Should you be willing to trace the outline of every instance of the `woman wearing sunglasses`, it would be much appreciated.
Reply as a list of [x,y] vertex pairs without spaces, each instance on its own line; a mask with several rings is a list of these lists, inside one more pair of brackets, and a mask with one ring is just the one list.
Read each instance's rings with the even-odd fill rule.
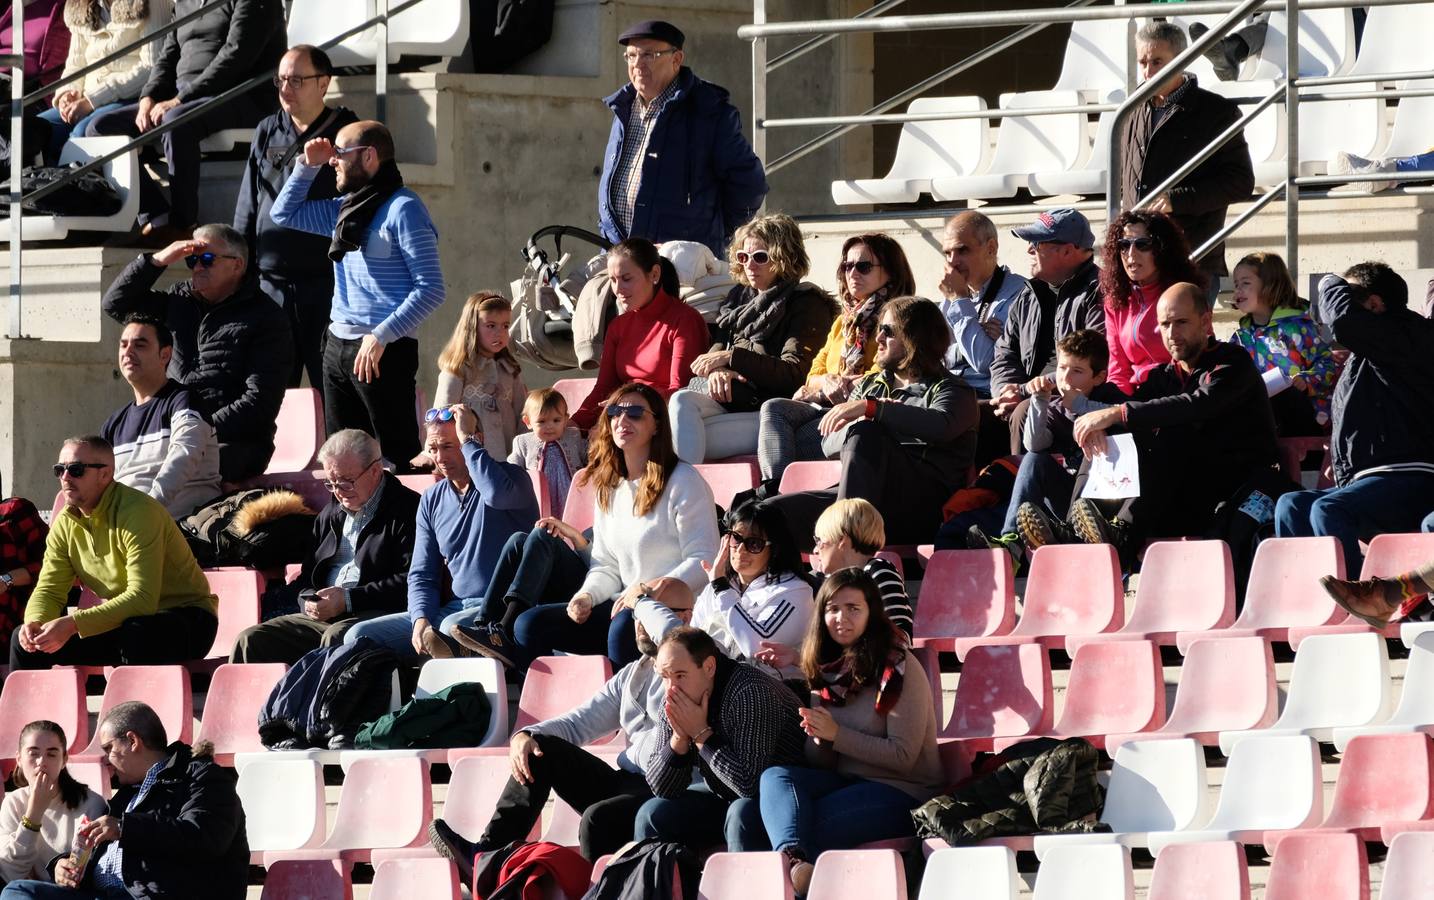
[[1163,292],[1174,283],[1189,282],[1203,287],[1207,278],[1189,258],[1190,249],[1181,228],[1165,214],[1145,211],[1128,211],[1121,214],[1108,228],[1102,254],[1100,277],[1106,316],[1106,333],[1110,352],[1108,380],[1129,396],[1157,366],[1170,362],[1170,353],[1161,339],[1155,305]]
[[758,443],[758,410],[765,399],[790,397],[803,383],[813,359],[836,314],[835,304],[821,288],[801,280],[811,267],[799,227],[788,215],[763,215],[736,230],[729,253],[733,278],[737,282],[720,307],[712,330],[712,347],[692,362],[693,382],[670,399],[677,456],[690,463],[754,453]]
[[699,312],[681,301],[678,276],[671,262],[659,255],[654,244],[644,238],[630,238],[612,247],[607,254],[607,274],[622,311],[605,329],[597,379],[592,391],[571,417],[574,425],[586,432],[598,422],[604,402],[614,390],[627,383],[638,382],[655,388],[663,402],[692,380],[691,364],[709,343],[707,327]]
[[847,399],[856,380],[874,369],[877,324],[889,299],[915,293],[914,277],[899,243],[884,234],[868,234],[851,237],[844,243],[837,274],[840,309],[824,344],[814,357],[805,382],[788,398],[771,399],[761,406],[758,453],[763,486],[761,496],[774,495],[786,466],[796,460],[823,459],[819,423],[827,408]]

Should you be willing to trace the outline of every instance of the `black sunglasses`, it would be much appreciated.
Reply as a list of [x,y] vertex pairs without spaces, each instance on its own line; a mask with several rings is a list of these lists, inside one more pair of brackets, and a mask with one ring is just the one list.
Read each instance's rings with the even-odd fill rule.
[[895,337],[895,332],[893,327],[887,323],[880,323],[877,328],[877,332],[878,336],[886,338],[891,338]]
[[758,554],[762,552],[769,546],[770,542],[764,538],[753,536],[744,537],[734,532],[728,532],[727,536],[729,537],[734,547],[741,547],[749,553]]
[[1126,252],[1132,248],[1140,252],[1151,252],[1157,245],[1155,238],[1148,236],[1133,238],[1121,238],[1116,241],[1116,245],[1120,253]]
[[87,469],[101,469],[106,468],[108,464],[94,463],[72,462],[70,463],[58,463],[53,466],[53,473],[56,479],[67,473],[71,479],[83,478]]
[[649,411],[645,407],[638,405],[634,405],[611,404],[606,407],[606,413],[609,419],[617,419],[622,416],[626,416],[634,421],[641,421]]
[[869,260],[855,261],[844,261],[840,264],[839,268],[842,273],[846,273],[854,270],[861,275],[867,275],[879,264]]
[[765,250],[759,250],[751,253],[744,251],[739,251],[735,254],[736,260],[739,265],[746,265],[749,260],[757,265],[766,265],[770,260],[770,254]]
[[207,251],[200,254],[193,254],[185,257],[185,262],[188,268],[192,270],[198,265],[207,269],[213,266],[214,262],[219,258],[232,259],[239,259],[240,257],[232,255],[222,254],[217,254]]

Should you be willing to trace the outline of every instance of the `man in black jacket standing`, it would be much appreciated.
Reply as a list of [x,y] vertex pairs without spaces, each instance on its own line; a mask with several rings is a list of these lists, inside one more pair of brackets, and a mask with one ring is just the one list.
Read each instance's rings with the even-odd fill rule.
[[[194,19],[166,36],[138,102],[120,107],[93,120],[87,134],[138,136],[170,121],[277,64],[287,44],[283,0],[233,0]],[[144,233],[158,243],[187,237],[198,220],[199,144],[206,137],[222,129],[252,127],[275,107],[274,89],[264,84],[162,136],[161,143],[170,175],[170,200],[166,204],[155,181],[143,174],[141,180],[141,223]],[[207,0],[176,0],[173,16],[177,19],[197,11]]]
[[300,599],[298,613],[281,616],[246,629],[238,636],[229,661],[237,663],[282,662],[291,665],[310,650],[341,644],[345,632],[360,621],[407,610],[407,576],[414,544],[418,495],[382,469],[379,444],[372,436],[353,428],[330,435],[317,456],[334,499],[314,521],[315,546],[304,561],[300,575],[290,586]]
[[217,765],[206,742],[192,749],[181,742],[168,743],[163,724],[154,710],[142,702],[130,701],[115,706],[101,721],[98,734],[105,761],[119,785],[110,802],[111,813],[82,826],[76,840],[93,849],[85,867],[76,867],[73,855],[60,857],[54,864],[55,883],[28,880],[9,883],[1,896],[9,900],[94,900],[114,897],[153,900],[190,900],[201,897],[217,900],[242,900],[247,892],[249,854],[243,809],[235,788],[234,770]]
[[[285,314],[259,291],[257,279],[248,264],[248,248],[242,236],[228,225],[212,224],[196,228],[193,240],[176,241],[158,252],[141,254],[124,269],[105,293],[102,306],[107,314],[121,322],[132,313],[145,313],[164,320],[175,338],[169,376],[197,392],[209,411],[219,440],[221,477],[229,485],[263,473],[274,450],[275,425],[292,361],[292,340]],[[190,280],[162,291],[153,288],[166,267],[182,260],[193,270]]]

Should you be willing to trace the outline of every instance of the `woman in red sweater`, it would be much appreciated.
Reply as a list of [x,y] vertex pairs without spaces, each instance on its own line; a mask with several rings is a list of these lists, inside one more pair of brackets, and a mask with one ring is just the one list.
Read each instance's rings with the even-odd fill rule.
[[700,313],[679,300],[680,287],[674,266],[659,255],[655,246],[644,238],[629,238],[614,246],[608,253],[607,271],[623,312],[606,327],[596,385],[571,418],[573,423],[585,432],[595,424],[601,402],[619,386],[634,381],[648,385],[660,393],[664,401],[692,380],[691,364],[710,344],[708,329]]
[[1189,246],[1179,226],[1164,214],[1145,211],[1125,211],[1107,229],[1100,275],[1106,318],[1106,333],[1110,354],[1108,380],[1129,396],[1151,371],[1172,359],[1160,336],[1155,304],[1166,288],[1179,282],[1191,282],[1204,288],[1207,279],[1189,259]]

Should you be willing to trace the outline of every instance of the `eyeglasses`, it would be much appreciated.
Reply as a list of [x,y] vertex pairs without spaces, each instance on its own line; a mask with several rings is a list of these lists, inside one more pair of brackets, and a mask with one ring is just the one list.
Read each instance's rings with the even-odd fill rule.
[[344,156],[351,153],[369,148],[369,145],[354,145],[346,147],[334,147],[334,153],[338,156]]
[[76,462],[58,463],[53,466],[53,472],[56,479],[66,474],[72,479],[81,479],[85,474],[87,469],[101,469],[106,468],[108,464]]
[[835,542],[827,540],[818,535],[813,537],[813,547],[814,551],[820,551],[825,546],[829,546],[835,543]]
[[365,475],[379,460],[374,460],[352,479],[323,480],[322,484],[330,493],[341,492],[348,493],[356,487],[357,481]]
[[635,65],[640,61],[650,63],[679,52],[676,48],[657,51],[650,51],[628,50],[622,53],[623,60],[629,65]]
[[877,336],[884,338],[891,338],[895,337],[895,332],[893,327],[887,323],[880,323],[877,328]]
[[454,414],[451,408],[431,408],[425,413],[424,420],[426,424],[430,424],[436,421],[441,422],[448,422],[454,420]]
[[1140,252],[1151,252],[1156,246],[1156,242],[1155,238],[1148,236],[1133,238],[1122,238],[1115,241],[1119,252],[1124,253],[1133,248]]
[[640,421],[650,412],[644,406],[636,405],[609,404],[606,408],[606,413],[609,419],[615,420],[623,416],[635,421]]
[[769,541],[763,538],[752,536],[743,537],[735,532],[728,532],[727,536],[729,537],[734,548],[739,547],[752,554],[760,554],[770,545]]
[[211,268],[217,259],[241,259],[236,255],[216,254],[212,252],[206,252],[198,254],[192,254],[185,257],[185,262],[188,268],[192,270],[197,266],[201,266],[206,269]]
[[770,254],[764,250],[759,250],[749,254],[745,251],[739,251],[735,254],[738,265],[746,265],[749,260],[756,265],[766,265],[770,260]]
[[849,261],[843,261],[838,268],[844,274],[854,270],[861,275],[867,275],[879,264],[869,260],[863,260],[855,262]]
[[295,88],[300,88],[305,81],[327,77],[322,74],[315,74],[311,75],[299,75],[283,76],[277,75],[272,78],[272,82],[276,88],[282,88],[286,85]]

